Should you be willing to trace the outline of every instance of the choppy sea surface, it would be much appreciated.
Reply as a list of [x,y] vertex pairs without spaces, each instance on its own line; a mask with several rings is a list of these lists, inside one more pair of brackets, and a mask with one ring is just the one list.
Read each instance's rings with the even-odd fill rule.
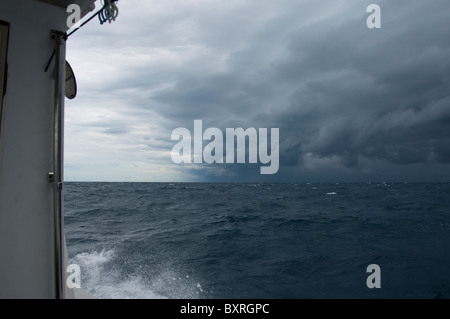
[[[66,182],[65,187],[65,231],[70,262],[81,266],[81,287],[99,298],[229,298],[234,299],[367,298],[450,298],[450,183],[314,183],[292,184],[182,183],[90,183]],[[368,288],[366,281],[371,274],[367,272],[367,265],[376,264],[380,267],[380,288]]]

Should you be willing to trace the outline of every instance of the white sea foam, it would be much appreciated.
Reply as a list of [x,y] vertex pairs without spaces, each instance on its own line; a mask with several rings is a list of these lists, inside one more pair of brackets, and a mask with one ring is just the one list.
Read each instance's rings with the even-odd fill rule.
[[71,263],[78,264],[81,269],[81,287],[91,294],[95,297],[101,299],[156,299],[179,298],[198,298],[200,292],[203,292],[199,283],[191,282],[188,275],[180,276],[172,270],[166,269],[161,272],[150,280],[144,276],[146,274],[126,276],[116,267],[105,267],[109,263],[114,264],[114,259],[117,258],[113,248],[108,250],[96,251],[81,253],[71,259]]
[[327,195],[337,195],[337,193],[335,192],[331,192],[327,193]]
[[144,284],[142,279],[138,276],[131,277],[124,279],[115,271],[106,270],[104,266],[113,260],[115,255],[114,249],[104,250],[99,252],[95,251],[82,253],[75,256],[71,262],[78,264],[81,268],[81,286],[90,293],[96,297],[102,299],[161,299],[166,298],[155,293]]

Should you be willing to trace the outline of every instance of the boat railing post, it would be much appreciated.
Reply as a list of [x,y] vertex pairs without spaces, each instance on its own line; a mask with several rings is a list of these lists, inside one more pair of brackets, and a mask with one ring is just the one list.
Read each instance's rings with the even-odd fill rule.
[[54,184],[54,246],[55,268],[56,299],[61,299],[65,298],[65,291],[64,287],[65,281],[63,246],[64,230],[63,197],[63,165],[64,123],[65,71],[66,39],[66,34],[59,31],[52,31],[51,35],[55,42],[55,76],[54,103],[54,127],[53,136],[54,140],[53,147],[53,169],[52,176],[48,179]]

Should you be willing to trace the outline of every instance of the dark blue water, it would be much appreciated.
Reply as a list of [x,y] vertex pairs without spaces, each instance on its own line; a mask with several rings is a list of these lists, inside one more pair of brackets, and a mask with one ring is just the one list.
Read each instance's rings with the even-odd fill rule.
[[[82,287],[100,298],[397,298],[450,298],[450,183],[303,184],[220,184],[198,183],[65,183],[65,215],[66,237],[70,261],[81,266]],[[381,267],[381,288],[369,289],[365,282],[369,274],[365,270],[372,263]]]

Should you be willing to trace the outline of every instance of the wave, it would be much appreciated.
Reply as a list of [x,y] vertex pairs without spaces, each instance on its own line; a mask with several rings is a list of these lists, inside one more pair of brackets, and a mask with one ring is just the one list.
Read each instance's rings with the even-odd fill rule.
[[105,250],[86,252],[78,254],[71,260],[71,263],[79,265],[81,269],[81,287],[97,298],[104,299],[125,299],[129,298],[138,299],[162,299],[166,297],[157,294],[142,283],[144,281],[139,276],[135,276],[128,278],[123,278],[113,269],[108,269],[107,265],[112,263],[115,257],[115,253],[114,249]]
[[103,299],[140,299],[199,298],[199,293],[203,292],[200,283],[194,282],[187,276],[180,276],[174,271],[167,268],[161,271],[155,276],[148,278],[145,273],[127,274],[123,271],[123,267],[119,263],[119,259],[118,255],[114,249],[102,249],[104,250],[79,253],[70,260],[71,263],[79,265],[81,269],[81,287],[96,298]]
[[[450,184],[393,184],[389,187],[374,184],[301,183],[294,187],[289,184],[202,184],[109,184],[104,187],[90,183],[67,186],[65,225],[68,252],[72,262],[81,265],[81,288],[98,298],[174,299],[213,298],[223,299],[280,298],[402,298],[406,295],[414,298],[435,297],[448,298],[450,291],[448,271],[450,243],[442,239],[450,234],[450,221],[448,216]],[[375,294],[365,286],[366,266],[372,263],[379,264],[389,276],[385,281],[390,283]]]

